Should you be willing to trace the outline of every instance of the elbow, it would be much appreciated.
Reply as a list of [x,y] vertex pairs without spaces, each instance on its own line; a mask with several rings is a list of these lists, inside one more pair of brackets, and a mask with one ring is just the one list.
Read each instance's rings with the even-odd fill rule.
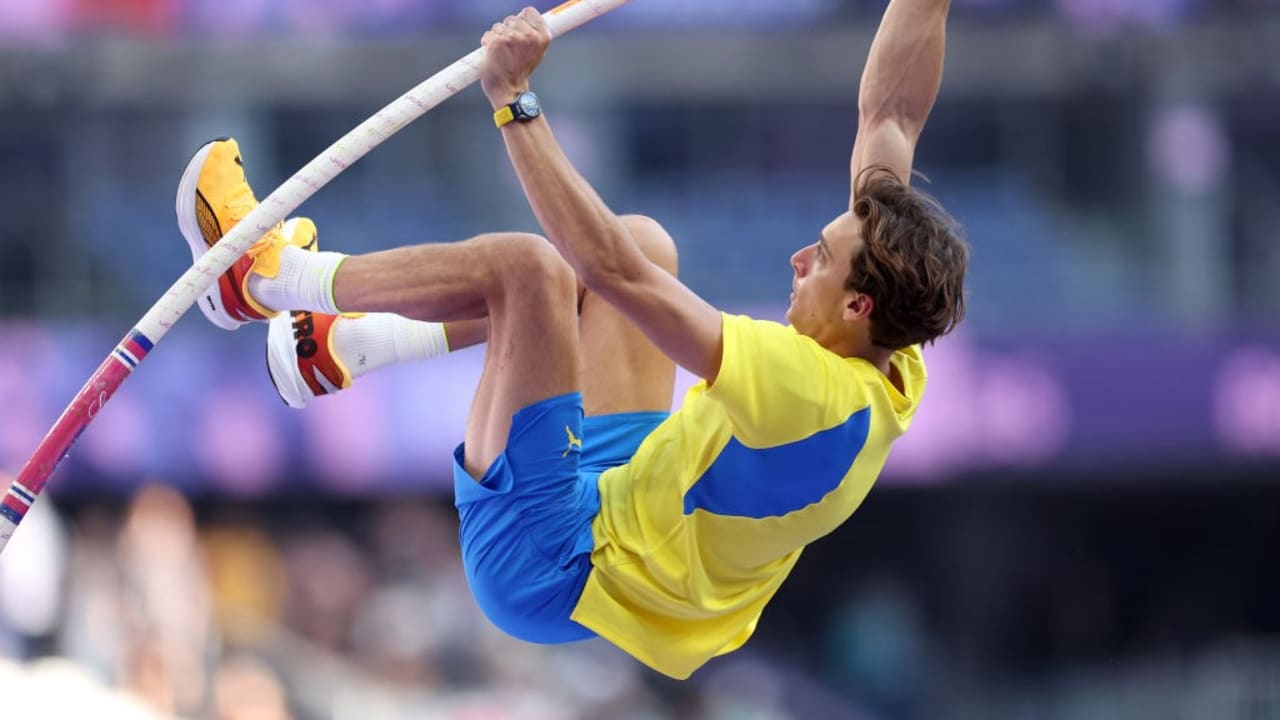
[[575,269],[583,284],[589,289],[604,295],[609,295],[611,289],[621,288],[638,280],[643,274],[642,264],[646,261],[642,256],[628,248],[624,238],[619,238],[612,241],[599,243],[599,251],[586,258]]
[[873,95],[859,101],[859,129],[894,128],[909,138],[919,134],[931,109],[932,102],[926,103],[918,100],[901,97],[877,97]]
[[594,246],[600,249],[577,269],[579,276],[586,287],[605,294],[611,288],[622,288],[642,281],[655,266],[673,275],[677,275],[677,259],[674,241],[656,221],[648,217],[636,215],[619,216],[619,222],[602,235],[601,240]]

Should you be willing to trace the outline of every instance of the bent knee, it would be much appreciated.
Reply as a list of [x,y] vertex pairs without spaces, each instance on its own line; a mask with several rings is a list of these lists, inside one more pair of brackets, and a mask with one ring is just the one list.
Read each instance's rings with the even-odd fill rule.
[[571,291],[576,282],[572,269],[548,240],[541,236],[527,233],[496,233],[479,237],[475,239],[481,246],[494,283],[501,290],[516,288],[527,290],[543,289],[554,292]]
[[675,241],[662,225],[652,218],[644,215],[624,215],[620,217],[644,255],[651,261],[674,275],[678,275],[678,255]]

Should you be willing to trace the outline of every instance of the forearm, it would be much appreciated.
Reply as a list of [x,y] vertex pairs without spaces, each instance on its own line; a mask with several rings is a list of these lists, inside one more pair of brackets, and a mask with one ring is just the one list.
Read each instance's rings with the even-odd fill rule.
[[624,281],[639,274],[641,264],[648,263],[622,221],[606,204],[571,164],[556,141],[545,118],[541,117],[529,122],[512,122],[501,130],[510,158],[531,206],[544,232],[588,287],[601,283]]
[[898,124],[912,142],[919,135],[933,105],[941,83],[945,49],[946,20],[950,4],[949,0],[892,0],[884,15],[872,45],[862,79],[859,98],[860,117],[863,123],[887,121]]

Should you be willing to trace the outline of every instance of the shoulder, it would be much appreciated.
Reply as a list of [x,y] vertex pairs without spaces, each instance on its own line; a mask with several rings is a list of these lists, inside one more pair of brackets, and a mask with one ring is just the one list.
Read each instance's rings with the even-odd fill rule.
[[723,314],[723,331],[727,344],[730,340],[743,345],[754,345],[784,349],[822,350],[821,346],[810,338],[797,332],[793,327],[771,320],[764,320],[744,315]]
[[788,366],[828,376],[860,376],[868,373],[879,374],[873,367],[830,351],[812,338],[797,331],[792,327],[772,320],[763,320],[743,315],[733,315],[725,313],[723,317],[724,356],[727,362],[739,363],[762,370],[777,370],[779,365]]
[[713,397],[734,394],[733,390],[752,388],[758,393],[776,398],[776,402],[795,400],[809,403],[818,402],[844,404],[846,395],[862,395],[863,387],[880,373],[864,362],[842,357],[825,348],[812,338],[798,332],[792,327],[770,320],[762,320],[742,315],[724,314],[723,355],[721,374],[715,383],[709,387]]

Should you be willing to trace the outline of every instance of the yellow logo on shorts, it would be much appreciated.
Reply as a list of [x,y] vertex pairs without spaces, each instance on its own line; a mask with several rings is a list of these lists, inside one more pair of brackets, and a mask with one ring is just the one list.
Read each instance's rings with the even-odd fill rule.
[[565,425],[565,429],[568,437],[568,447],[562,455],[562,457],[566,457],[576,446],[580,453],[582,449],[582,443],[581,439],[575,436],[569,426]]

